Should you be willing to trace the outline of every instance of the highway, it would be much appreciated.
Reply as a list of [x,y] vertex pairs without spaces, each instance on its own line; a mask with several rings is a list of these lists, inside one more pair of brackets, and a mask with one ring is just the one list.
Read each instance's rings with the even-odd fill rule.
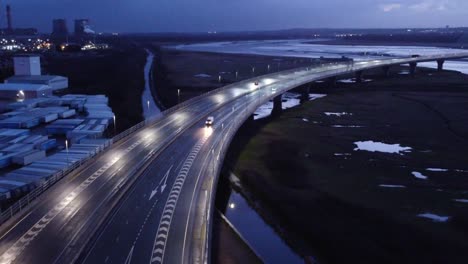
[[[416,62],[434,61],[439,59],[468,57],[468,53],[412,58],[377,60],[362,62],[328,64],[276,73],[233,84],[192,100],[185,105],[163,115],[158,119],[125,139],[115,144],[91,163],[66,177],[45,193],[15,225],[3,226],[0,231],[0,263],[209,263],[211,213],[213,206],[219,170],[230,142],[239,127],[260,105],[290,89],[313,81],[372,68]],[[203,124],[207,116],[215,116],[214,127],[206,128]]]

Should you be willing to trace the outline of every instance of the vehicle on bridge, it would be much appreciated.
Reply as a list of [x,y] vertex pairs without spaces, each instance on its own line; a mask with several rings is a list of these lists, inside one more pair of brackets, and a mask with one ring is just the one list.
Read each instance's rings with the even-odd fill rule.
[[207,127],[211,127],[212,126],[214,121],[214,117],[212,116],[210,116],[206,119],[205,124]]

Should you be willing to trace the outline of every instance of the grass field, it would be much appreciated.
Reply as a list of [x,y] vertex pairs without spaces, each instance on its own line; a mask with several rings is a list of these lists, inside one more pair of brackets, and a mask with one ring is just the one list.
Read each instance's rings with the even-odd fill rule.
[[[244,126],[233,143],[227,159],[227,167],[232,167],[247,191],[274,214],[276,224],[290,234],[297,251],[304,256],[314,256],[322,263],[465,263],[468,259],[468,203],[459,202],[468,199],[468,157],[465,152],[468,147],[468,77],[454,72],[438,73],[432,70],[421,70],[415,78],[394,73],[388,80],[372,75],[366,77],[375,80],[364,84],[338,84],[337,88],[327,89],[321,87],[319,91],[329,94],[325,98],[310,102],[284,112],[280,117],[254,122]],[[353,150],[357,147],[354,142],[369,140],[411,147],[412,151],[403,155]],[[438,222],[419,216],[426,213],[449,217],[447,222]],[[349,113],[342,116],[327,116],[324,112]],[[419,172],[428,178],[421,179],[414,176],[411,172]],[[385,188],[380,185],[401,185],[405,188]],[[448,171],[428,171],[427,168],[442,168]]]

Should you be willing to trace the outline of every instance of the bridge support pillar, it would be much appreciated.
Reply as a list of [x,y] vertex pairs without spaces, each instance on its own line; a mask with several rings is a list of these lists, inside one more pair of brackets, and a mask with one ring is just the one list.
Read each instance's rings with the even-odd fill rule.
[[389,77],[390,75],[390,66],[383,66],[382,68],[384,76],[385,77]]
[[282,95],[278,95],[273,99],[273,103],[272,116],[275,116],[281,114],[282,110]]
[[438,71],[443,71],[443,66],[445,62],[445,60],[440,59],[442,60],[437,60],[437,62],[438,68],[437,66]]
[[301,93],[300,102],[301,104],[308,101],[309,99],[310,90],[311,86],[310,85],[307,85],[303,86]]
[[333,77],[329,77],[327,80],[329,87],[335,87],[337,82],[337,77],[335,76]]
[[363,72],[362,70],[360,71],[355,72],[355,79],[356,83],[362,83],[363,79]]
[[416,72],[417,64],[416,62],[412,62],[408,65],[410,65],[410,75],[414,76]]

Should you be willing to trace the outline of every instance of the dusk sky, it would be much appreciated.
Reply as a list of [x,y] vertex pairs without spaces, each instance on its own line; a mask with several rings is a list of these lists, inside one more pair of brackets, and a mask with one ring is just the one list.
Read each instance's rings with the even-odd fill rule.
[[[375,28],[390,27],[442,27],[446,25],[455,26],[468,26],[468,0],[407,0],[403,1],[393,0],[328,0],[324,1],[312,0],[155,0],[10,0],[0,0],[3,15],[5,2],[10,3],[13,11],[13,25],[19,27],[36,27],[42,32],[50,32],[52,18],[66,18],[70,30],[74,18],[90,18],[94,29],[98,32],[179,32],[212,31],[260,30],[298,28],[330,27],[334,28],[343,27]],[[2,16],[0,20],[4,27],[6,18]]]

